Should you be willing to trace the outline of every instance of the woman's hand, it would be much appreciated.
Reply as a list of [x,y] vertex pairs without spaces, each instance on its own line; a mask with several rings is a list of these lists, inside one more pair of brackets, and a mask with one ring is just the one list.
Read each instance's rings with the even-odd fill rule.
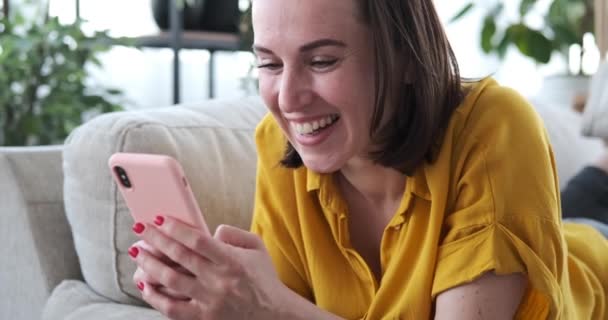
[[[143,299],[156,309],[170,318],[175,319],[276,319],[285,306],[285,297],[292,297],[293,293],[280,281],[262,241],[255,235],[237,228],[228,226],[219,226],[214,237],[203,234],[197,230],[169,217],[158,217],[156,221],[157,226],[149,224],[136,226],[135,230],[141,230],[140,237],[153,248],[157,248],[159,252],[155,254],[143,247],[137,247],[139,252],[134,256],[139,269],[137,276],[138,286],[142,291]],[[182,266],[187,272],[180,272],[162,256]],[[163,293],[156,288],[163,288]],[[192,298],[187,300],[181,297]]]
[[[189,300],[190,298],[165,287],[157,280],[153,278],[138,267],[133,277],[133,281],[138,285],[145,283],[153,287],[158,291],[172,298],[182,300]],[[185,274],[192,275],[192,274],[170,259],[160,251],[149,245],[144,240],[140,240],[133,245],[129,251],[130,255],[134,256],[138,255],[140,249],[144,249],[150,254],[169,266],[173,267],[177,271]],[[138,250],[136,254],[134,250]]]

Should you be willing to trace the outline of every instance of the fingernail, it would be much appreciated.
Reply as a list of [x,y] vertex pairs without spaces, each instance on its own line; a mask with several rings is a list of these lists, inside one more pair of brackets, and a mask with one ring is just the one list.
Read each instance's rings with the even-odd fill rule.
[[135,259],[138,255],[139,253],[139,249],[137,247],[133,246],[134,247],[129,248],[128,252],[131,257]]
[[135,223],[132,229],[136,234],[140,234],[144,231],[145,227],[142,223]]
[[140,281],[140,282],[137,283],[137,288],[141,291],[145,290],[144,289],[144,283]]
[[159,215],[160,216],[156,216],[154,222],[156,225],[160,226],[164,223],[165,219],[164,217]]

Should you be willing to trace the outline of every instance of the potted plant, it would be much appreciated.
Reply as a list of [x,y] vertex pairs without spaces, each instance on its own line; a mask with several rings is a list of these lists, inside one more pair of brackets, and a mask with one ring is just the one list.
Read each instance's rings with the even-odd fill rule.
[[508,21],[502,24],[497,21],[504,21],[506,17],[503,1],[498,1],[488,7],[487,0],[482,0],[478,2],[471,2],[464,6],[460,12],[454,16],[451,21],[456,21],[466,16],[468,12],[477,7],[485,8],[480,40],[480,44],[483,51],[488,54],[496,54],[501,58],[505,57],[508,47],[515,46],[524,55],[532,59],[538,64],[548,64],[554,52],[567,59],[570,47],[574,44],[583,45],[584,34],[594,32],[594,0],[553,0],[544,16],[544,27],[540,29],[533,28],[526,22],[526,18],[533,12],[533,8],[540,2],[536,0],[521,0],[519,7],[519,15],[515,21]]
[[[99,54],[109,49],[111,45],[117,43],[116,39],[112,39],[105,31],[87,35],[81,29],[83,21],[78,20],[72,24],[64,25],[55,18],[48,17],[46,8],[37,8],[39,13],[44,10],[44,15],[35,14],[33,18],[27,18],[21,11],[15,10],[0,18],[0,146],[60,144],[70,132],[88,118],[100,113],[122,109],[118,104],[122,95],[120,90],[88,86],[89,76],[88,66],[100,66]],[[21,5],[35,6],[32,0]],[[121,39],[118,43],[125,44]]]
[[[514,20],[509,18],[502,1],[489,2],[485,0],[468,2],[451,20],[453,22],[461,19],[474,9],[478,8],[484,11],[482,26],[480,33],[480,45],[484,53],[497,55],[501,59],[505,59],[508,47],[515,47],[523,55],[531,59],[539,65],[548,64],[552,57],[562,58],[565,66],[570,66],[563,73],[545,78],[541,94],[553,103],[570,104],[577,95],[585,91],[588,85],[588,74],[583,74],[583,55],[589,55],[582,48],[589,48],[589,35],[594,34],[594,0],[552,0],[546,12],[541,16],[543,24],[542,28],[535,28],[528,23],[530,16],[538,13],[537,7],[542,2],[535,0],[520,0],[518,14]],[[578,62],[578,65],[571,66],[572,62]],[[573,46],[581,50],[570,50]],[[599,61],[599,51],[595,50],[597,53]],[[585,37],[587,43],[583,44]]]

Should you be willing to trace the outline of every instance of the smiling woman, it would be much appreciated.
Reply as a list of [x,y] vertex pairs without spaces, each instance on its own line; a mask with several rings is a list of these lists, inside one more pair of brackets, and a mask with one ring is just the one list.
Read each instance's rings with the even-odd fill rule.
[[[271,75],[280,71],[284,79],[290,75],[316,72],[321,74],[311,89],[337,108],[348,106],[358,113],[344,113],[345,118],[340,117],[342,113],[324,114],[325,110],[314,111],[305,118],[294,116],[298,113],[295,109],[284,123],[280,123],[283,129],[291,127],[297,129],[299,124],[313,126],[315,118],[335,117],[337,126],[344,122],[345,131],[332,135],[336,142],[341,141],[354,146],[342,156],[347,158],[363,151],[363,147],[370,144],[372,136],[375,150],[367,150],[378,163],[395,168],[403,172],[411,172],[424,158],[432,157],[430,145],[435,142],[449,119],[451,112],[460,102],[463,96],[457,64],[431,3],[420,2],[420,11],[433,13],[432,18],[420,16],[408,19],[404,16],[394,15],[395,28],[387,28],[378,21],[387,10],[393,10],[388,3],[377,5],[368,5],[366,1],[359,1],[360,10],[348,2],[340,1],[332,5],[334,10],[329,10],[312,17],[318,21],[329,21],[321,24],[311,21],[300,21],[307,18],[306,13],[280,19],[264,16],[257,20],[276,23],[272,32],[256,32],[254,51],[258,54],[261,70],[260,85],[262,94],[266,101],[275,100],[272,105],[278,105],[283,98],[283,105],[292,108],[307,104],[306,100],[299,101],[299,88],[279,88],[273,81],[279,79]],[[286,30],[290,35],[289,40],[297,40],[304,30],[294,29],[299,23],[314,26],[305,30],[308,34],[315,34],[314,29],[332,29],[332,38],[318,40],[302,45],[286,71],[283,67],[286,63],[276,60],[288,52],[276,53],[257,44],[279,40],[276,33]],[[302,156],[315,157],[310,153],[295,153],[294,144],[311,145],[325,140],[321,133],[328,132],[333,125],[324,130],[318,130],[315,134],[293,135],[289,141],[283,163],[289,167],[296,168],[302,165]],[[423,27],[423,19],[427,22],[426,26],[435,32],[428,37],[416,37],[416,33],[407,31]],[[321,164],[328,169],[315,168],[311,157],[306,165],[311,169],[323,172],[337,170],[335,166],[322,159]],[[293,78],[289,85],[306,87],[312,76],[307,79]],[[412,100],[429,108],[403,108]],[[354,89],[352,95],[342,95],[338,85]],[[329,16],[335,11],[345,13],[338,18]],[[402,106],[390,110],[383,107],[390,101],[389,105]],[[263,1],[253,7],[267,5]],[[289,45],[283,44],[279,48],[287,49]],[[261,9],[262,14],[273,11]],[[275,86],[268,90],[264,90],[269,86]],[[422,87],[429,90],[416,90]],[[372,122],[367,121],[371,114]],[[329,142],[326,148],[332,148]],[[269,110],[276,112],[276,107]],[[293,98],[297,101],[286,101]]]
[[590,226],[561,222],[558,184],[551,147],[540,118],[520,95],[489,78],[473,82],[462,82],[452,50],[430,0],[308,0],[304,1],[254,0],[253,5],[254,49],[257,57],[261,95],[270,112],[255,130],[258,154],[256,194],[251,233],[229,227],[219,229],[214,237],[203,236],[173,220],[138,230],[145,241],[189,272],[180,272],[143,251],[136,257],[144,299],[171,318],[341,319],[604,319],[606,307],[608,241]]

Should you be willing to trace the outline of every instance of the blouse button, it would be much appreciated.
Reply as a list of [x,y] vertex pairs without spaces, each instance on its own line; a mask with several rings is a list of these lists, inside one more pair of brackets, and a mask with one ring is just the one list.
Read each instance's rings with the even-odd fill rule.
[[397,231],[399,231],[401,229],[402,225],[400,224],[393,227],[393,229]]

